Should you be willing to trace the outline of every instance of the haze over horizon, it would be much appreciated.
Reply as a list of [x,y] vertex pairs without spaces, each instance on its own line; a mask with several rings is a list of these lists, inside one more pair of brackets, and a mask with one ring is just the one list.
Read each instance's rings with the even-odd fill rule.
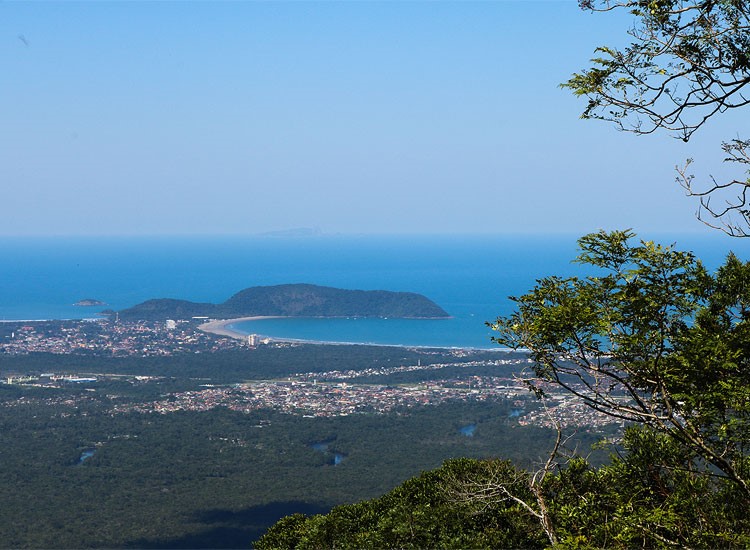
[[695,175],[722,174],[720,140],[733,137],[742,126],[742,113],[714,120],[687,145],[662,134],[640,137],[618,132],[609,124],[578,119],[585,103],[557,85],[587,65],[597,45],[625,43],[628,17],[582,12],[574,2],[533,0],[482,2],[64,2],[0,2],[0,57],[3,65],[5,110],[0,131],[1,236],[60,235],[243,235],[312,228],[325,234],[575,232],[631,227],[638,232],[709,232],[693,215],[697,204],[676,184],[674,166],[693,156]]

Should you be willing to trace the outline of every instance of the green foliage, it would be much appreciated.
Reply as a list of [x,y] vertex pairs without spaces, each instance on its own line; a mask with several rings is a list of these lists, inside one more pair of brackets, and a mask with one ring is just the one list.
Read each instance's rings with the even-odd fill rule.
[[282,285],[247,288],[237,293],[221,304],[200,303],[171,299],[153,299],[119,312],[120,319],[145,320],[188,319],[194,316],[207,316],[217,318],[231,318],[252,316],[363,317],[425,318],[444,318],[450,315],[429,299],[419,294],[407,292],[349,290],[306,284],[288,284]]
[[695,456],[669,436],[642,427],[628,429],[623,442],[623,454],[612,459],[612,463],[595,470],[581,460],[576,460],[545,484],[545,492],[550,495],[551,511],[563,547],[597,547],[618,548],[674,546],[708,548],[743,548],[750,544],[750,516],[746,499],[731,482],[710,478],[696,463]]
[[628,33],[632,36],[628,46],[621,49],[604,46],[595,49],[602,56],[591,60],[594,66],[574,75],[562,86],[589,100],[582,117],[614,121],[620,128],[641,133],[650,133],[660,128],[669,131],[686,140],[713,115],[748,104],[743,92],[750,79],[750,10],[743,0],[581,0],[581,7],[593,11],[627,10],[635,19]]
[[[602,46],[597,48],[591,67],[573,75],[562,87],[570,89],[575,95],[587,98],[588,102],[581,116],[585,119],[598,119],[612,122],[620,129],[644,135],[663,130],[687,142],[696,131],[715,115],[746,107],[749,103],[746,87],[750,82],[750,8],[745,0],[579,0],[581,8],[596,12],[625,11],[634,17],[626,47],[620,48]],[[677,180],[689,195],[698,197],[700,202],[697,219],[732,236],[750,237],[750,210],[747,205],[747,191],[750,184],[746,168],[750,163],[750,142],[739,137],[721,143],[726,156],[725,162],[738,163],[745,167],[744,176],[727,181],[717,182],[713,177],[700,188],[694,184],[694,176],[686,172],[693,159],[688,159],[683,168],[677,168]]]
[[750,499],[748,456],[750,433],[750,380],[748,345],[750,290],[750,266],[731,256],[713,276],[690,254],[648,242],[632,245],[633,234],[629,230],[587,235],[578,241],[582,252],[577,261],[604,270],[601,275],[584,278],[543,278],[530,293],[515,299],[518,309],[512,316],[498,319],[492,326],[499,333],[495,340],[504,345],[532,350],[536,377],[562,386],[596,410],[621,419],[646,425],[661,433],[667,434],[743,489]]
[[472,548],[541,548],[545,541],[534,520],[517,503],[510,501],[498,501],[481,507],[456,501],[455,489],[463,482],[477,483],[500,477],[523,491],[523,484],[518,482],[519,471],[506,462],[458,459],[446,462],[440,469],[427,472],[409,480],[380,498],[351,505],[335,507],[328,515],[305,518],[298,516],[287,518],[273,526],[253,547],[260,550],[284,548]]
[[557,445],[542,471],[527,472],[498,461],[454,461],[407,482],[379,499],[337,508],[325,516],[296,517],[273,527],[258,543],[258,548],[492,547],[552,545],[559,548],[707,547],[740,548],[750,546],[750,364],[750,266],[731,255],[715,274],[709,273],[692,254],[650,242],[634,243],[631,230],[587,235],[579,240],[581,252],[577,260],[597,272],[585,278],[545,277],[527,294],[515,299],[518,311],[493,323],[499,344],[529,351],[534,361],[534,377],[528,381],[541,397],[549,384],[560,386],[598,411],[631,423],[610,462],[596,468],[579,456],[561,464]]
[[[335,505],[377,497],[409,478],[452,457],[505,455],[526,466],[545,452],[555,434],[539,428],[522,428],[508,418],[505,403],[458,403],[398,411],[388,415],[357,415],[334,418],[306,418],[263,410],[245,414],[219,408],[206,412],[186,411],[168,414],[110,414],[106,406],[109,393],[123,394],[127,386],[123,383],[89,392],[77,387],[59,390],[3,386],[0,407],[0,548],[245,548],[279,518],[297,512],[312,514],[328,511]],[[312,442],[331,441],[329,448],[346,456],[340,465],[332,466],[329,456],[310,447]],[[457,418],[478,425],[474,437],[467,437],[458,432]],[[96,450],[92,457],[79,464],[83,450]],[[136,391],[128,399],[143,398]]]
[[[448,350],[428,352],[400,347],[356,345],[295,345],[286,347],[261,346],[253,350],[246,349],[197,354],[184,353],[161,357],[99,357],[38,353],[20,356],[0,354],[0,373],[15,372],[32,373],[55,372],[63,373],[78,372],[160,376],[209,380],[213,383],[241,382],[248,380],[283,378],[296,373],[319,372],[334,370],[355,370],[422,363],[456,363],[465,362],[466,358],[457,356]],[[472,353],[471,359],[479,361],[518,357],[518,355],[500,355],[494,351]]]
[[[659,548],[663,547],[744,548],[750,545],[750,509],[734,483],[709,477],[696,464],[694,455],[670,437],[642,427],[626,430],[620,453],[608,464],[595,469],[583,458],[575,459],[545,478],[540,490],[549,511],[549,520],[556,534],[557,548]],[[537,517],[533,516],[535,498],[531,490],[531,474],[500,460],[457,459],[448,461],[440,468],[411,479],[379,498],[350,505],[338,506],[326,515],[303,516],[299,514],[283,519],[266,532],[253,546],[260,550],[283,549],[355,548],[542,548],[549,544]]]

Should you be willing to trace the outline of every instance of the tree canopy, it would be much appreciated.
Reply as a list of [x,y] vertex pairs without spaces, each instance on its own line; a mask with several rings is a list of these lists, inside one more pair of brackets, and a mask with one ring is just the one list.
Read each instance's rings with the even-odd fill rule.
[[[750,101],[746,88],[750,82],[750,6],[743,0],[580,0],[581,8],[592,11],[629,11],[635,20],[629,31],[632,39],[629,45],[621,49],[609,46],[598,46],[592,67],[573,75],[563,86],[589,100],[581,117],[611,121],[620,129],[642,134],[663,130],[686,141],[713,116],[747,106]],[[725,183],[712,180],[704,189],[697,189],[686,165],[677,178],[690,194],[700,197],[699,218],[735,236],[749,236],[750,212],[746,206],[747,179],[735,179]],[[722,146],[727,155],[726,160],[748,165],[748,142],[738,138],[725,142]],[[717,221],[705,220],[705,213]]]
[[[750,526],[747,502],[738,497],[736,488],[696,474],[689,454],[672,440],[651,430],[634,428],[627,431],[623,445],[625,452],[607,465],[595,469],[579,458],[548,476],[538,488],[548,506],[546,513],[550,530],[554,532],[554,548],[661,548],[665,547],[744,548],[750,543]],[[540,548],[550,547],[550,541],[538,520],[530,484],[531,474],[500,460],[453,459],[441,467],[409,480],[380,498],[334,508],[329,514],[307,516],[298,514],[284,518],[268,530],[253,546],[260,550],[299,548]]]
[[529,349],[534,362],[535,379],[529,382],[542,394],[545,382],[561,386],[599,412],[647,427],[667,437],[689,451],[708,477],[723,477],[738,488],[750,503],[750,265],[731,255],[713,275],[690,253],[648,242],[632,243],[635,234],[627,230],[586,235],[579,240],[581,252],[577,261],[599,269],[601,273],[584,278],[544,277],[531,292],[514,299],[518,310],[492,324],[497,342],[512,347]]
[[561,430],[545,465],[535,472],[519,469],[502,460],[458,460],[406,482],[379,499],[336,508],[330,514],[307,517],[299,515],[282,520],[257,542],[256,548],[508,547],[603,548],[653,547],[746,548],[750,543],[750,265],[731,255],[715,273],[709,272],[692,254],[650,242],[636,241],[631,230],[590,234],[579,239],[579,260],[595,273],[586,277],[545,277],[528,293],[515,299],[517,311],[492,323],[498,343],[531,353],[533,368],[526,381],[539,397],[547,401],[549,385],[559,387],[599,412],[624,421],[627,427],[614,446],[610,463],[594,468],[580,453],[568,455]]

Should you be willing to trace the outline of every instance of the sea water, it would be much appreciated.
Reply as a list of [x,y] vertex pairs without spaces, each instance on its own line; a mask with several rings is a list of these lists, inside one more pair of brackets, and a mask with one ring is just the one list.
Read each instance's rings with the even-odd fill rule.
[[[306,237],[177,237],[25,238],[0,240],[0,320],[96,318],[102,308],[121,310],[151,298],[177,298],[201,302],[222,302],[238,291],[251,286],[293,283],[308,283],[350,289],[406,291],[424,294],[445,309],[453,318],[442,320],[377,319],[276,319],[235,324],[243,332],[292,339],[401,345],[492,348],[491,332],[484,324],[513,311],[513,302],[507,297],[526,293],[539,278],[550,275],[585,275],[584,266],[570,262],[577,255],[576,235],[510,235],[488,236],[444,235],[422,236],[330,236]],[[741,259],[750,260],[750,242],[710,233],[699,236],[648,236],[663,243],[677,242],[677,249],[693,250],[710,267],[718,266],[731,248]],[[72,304],[87,297],[107,303],[102,307],[80,307]]]

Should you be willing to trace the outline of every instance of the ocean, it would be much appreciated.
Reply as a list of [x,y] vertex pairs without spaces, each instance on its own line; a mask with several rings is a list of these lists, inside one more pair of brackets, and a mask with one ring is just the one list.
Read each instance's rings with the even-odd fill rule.
[[[583,275],[583,267],[570,261],[576,256],[576,235],[513,235],[349,236],[334,235],[307,237],[171,237],[3,238],[0,243],[0,320],[26,320],[96,318],[100,309],[123,309],[149,299],[166,297],[218,303],[249,286],[291,283],[309,283],[351,289],[379,289],[422,293],[453,315],[449,320],[363,319],[273,319],[234,324],[237,330],[274,337],[306,340],[417,346],[492,348],[491,333],[484,323],[514,310],[508,296],[524,294],[541,277],[552,275]],[[750,260],[750,242],[710,233],[699,235],[660,235],[647,237],[662,243],[677,243],[678,249],[693,250],[711,269],[719,265],[731,248],[741,259]],[[107,303],[102,307],[80,307],[72,304],[87,297]]]

